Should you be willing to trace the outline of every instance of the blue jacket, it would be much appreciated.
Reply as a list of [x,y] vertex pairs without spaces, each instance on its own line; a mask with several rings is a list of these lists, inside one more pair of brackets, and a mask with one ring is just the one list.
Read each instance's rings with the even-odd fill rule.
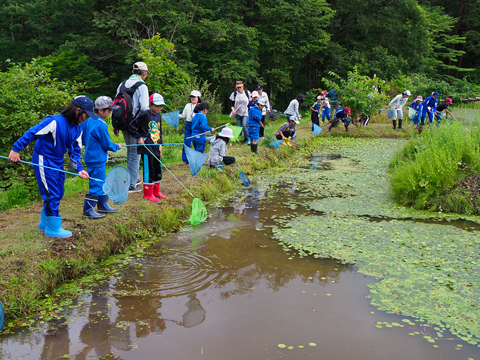
[[338,119],[339,119],[343,120],[347,118],[349,116],[345,113],[344,112],[344,108],[339,108],[335,113],[335,118]]
[[203,113],[199,112],[192,117],[192,134],[193,136],[205,133],[205,132],[213,130],[212,129],[212,127],[208,126],[207,123],[207,118]]
[[71,124],[62,114],[50,115],[46,117],[38,124],[31,128],[26,132],[15,143],[12,151],[19,152],[34,140],[37,140],[34,146],[34,150],[39,154],[52,159],[63,164],[64,154],[68,151],[71,161],[72,167],[78,172],[84,170],[80,161],[81,157],[80,154],[82,143],[82,130],[80,126]]
[[262,117],[262,112],[255,104],[249,111],[249,115],[248,126],[251,127],[260,127],[260,125]]
[[423,106],[421,102],[417,103],[415,102],[417,101],[413,101],[410,105],[410,107],[418,111],[421,111],[422,110],[422,106]]
[[322,104],[317,102],[314,102],[311,106],[313,109],[318,111],[320,108]]
[[95,165],[105,165],[108,158],[108,151],[118,151],[119,147],[118,145],[111,142],[108,130],[108,126],[103,119],[97,119],[89,118],[80,125],[83,131],[82,136],[82,141],[85,147],[84,160],[87,166],[95,167]]
[[438,104],[438,100],[433,98],[433,96],[428,96],[423,103],[423,111],[426,112],[429,110],[433,111],[431,112],[436,112],[437,104]]
[[326,95],[326,97],[330,99],[330,104],[333,105],[338,105],[338,98],[336,94],[335,90],[331,89]]

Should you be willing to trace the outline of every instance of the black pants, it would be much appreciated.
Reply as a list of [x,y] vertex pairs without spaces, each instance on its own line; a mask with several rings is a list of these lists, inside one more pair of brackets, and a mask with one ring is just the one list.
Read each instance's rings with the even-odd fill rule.
[[[331,131],[332,128],[338,124],[341,120],[339,119],[336,119],[332,120],[330,127],[329,126],[328,131]],[[349,132],[348,127],[349,126],[349,122],[345,122],[344,124],[345,128],[346,131]]]
[[311,115],[312,127],[312,132],[314,128],[313,124],[319,125],[319,113],[313,111]]
[[262,115],[261,123],[263,124],[263,128],[261,125],[259,131],[259,136],[260,138],[264,137],[265,129],[264,131],[265,121],[265,115]]
[[[293,136],[295,132],[293,131],[284,131],[282,132],[284,137],[288,138],[289,137],[293,137]],[[283,139],[281,135],[279,134],[277,134],[276,137],[278,140],[282,140]]]
[[224,156],[223,159],[223,163],[224,161],[225,165],[229,165],[235,163],[236,160],[235,157],[229,156]]

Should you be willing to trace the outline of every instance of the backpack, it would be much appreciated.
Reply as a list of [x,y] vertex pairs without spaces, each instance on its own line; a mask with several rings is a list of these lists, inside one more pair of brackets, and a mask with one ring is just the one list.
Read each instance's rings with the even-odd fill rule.
[[[245,93],[247,97],[247,99],[250,99],[251,98],[250,93],[247,89],[243,89],[245,90]],[[237,91],[236,89],[234,92],[234,99],[233,101],[234,103],[238,92]]]
[[132,99],[135,92],[141,85],[147,85],[142,81],[138,81],[131,87],[127,89],[125,85],[126,81],[121,83],[119,94],[118,92],[114,100],[114,105],[120,106],[120,108],[112,111],[111,117],[112,119],[112,124],[115,129],[122,130],[128,130],[129,125],[138,113],[133,114],[133,103]]

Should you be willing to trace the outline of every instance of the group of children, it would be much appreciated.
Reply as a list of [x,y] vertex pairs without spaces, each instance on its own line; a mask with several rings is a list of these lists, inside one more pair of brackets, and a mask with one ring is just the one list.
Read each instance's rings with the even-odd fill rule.
[[448,114],[453,117],[453,113],[448,110],[448,106],[453,104],[452,98],[446,98],[444,102],[438,103],[439,92],[432,92],[430,96],[428,96],[424,101],[422,95],[420,95],[410,104],[410,108],[415,109],[415,114],[412,119],[414,124],[416,124],[418,128],[424,125],[426,117],[428,116],[428,122],[432,124],[434,117],[438,124],[441,122],[442,118],[441,114],[443,110]]
[[[351,109],[347,107],[345,108],[340,108],[338,105],[338,101],[336,95],[332,89],[328,94],[324,91],[319,95],[317,96],[316,101],[310,107],[311,112],[312,132],[314,128],[314,124],[319,125],[320,113],[322,114],[322,124],[325,124],[325,118],[330,122],[330,126],[325,132],[330,132],[333,127],[337,125],[340,121],[344,124],[346,132],[349,132],[348,127],[351,122],[349,115],[351,115]],[[331,118],[331,108],[332,104],[336,109],[334,115],[332,120]]]

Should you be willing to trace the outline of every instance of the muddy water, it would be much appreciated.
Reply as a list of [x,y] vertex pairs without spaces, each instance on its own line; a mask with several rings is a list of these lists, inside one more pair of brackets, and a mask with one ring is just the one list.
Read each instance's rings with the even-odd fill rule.
[[[355,267],[339,264],[332,260],[299,257],[285,252],[270,237],[275,216],[304,214],[308,211],[298,206],[295,210],[277,205],[289,200],[290,192],[280,198],[265,199],[266,192],[254,189],[246,196],[245,201],[230,208],[215,210],[207,223],[169,237],[166,242],[152,247],[124,273],[100,284],[92,293],[81,296],[76,307],[67,311],[67,318],[46,324],[40,329],[24,331],[0,338],[0,359],[196,359],[359,359],[455,359],[480,358],[478,348],[460,341],[449,341],[453,337],[446,333],[437,343],[436,349],[421,337],[435,334],[432,328],[402,321],[405,317],[381,312],[369,304],[367,284],[376,280],[356,272]],[[385,323],[382,329],[375,327],[378,322]],[[418,331],[421,336],[409,336]]]

